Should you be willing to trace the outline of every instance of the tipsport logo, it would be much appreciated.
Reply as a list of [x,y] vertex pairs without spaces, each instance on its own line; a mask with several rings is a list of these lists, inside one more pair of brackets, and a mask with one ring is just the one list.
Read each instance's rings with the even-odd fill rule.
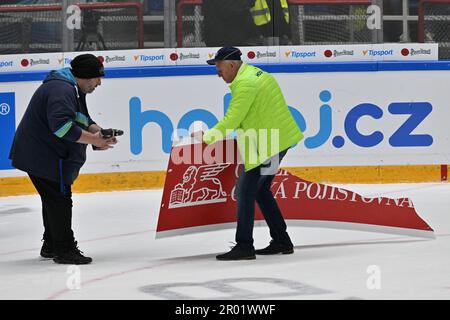
[[[74,58],[66,57],[62,59],[58,59],[58,63],[64,66],[70,66],[71,63],[73,59]],[[101,56],[97,56],[97,59],[102,63],[106,62],[105,61],[105,57]]]
[[70,65],[73,59],[71,58],[65,58],[61,59],[58,59],[58,62],[63,65],[65,66]]
[[375,50],[369,49],[367,50],[363,50],[363,55],[366,56],[380,57],[389,56],[394,56],[394,51],[393,49],[389,50]]
[[164,61],[164,54],[160,54],[162,55],[137,55],[133,56],[134,60],[135,61],[146,62],[163,61]]
[[316,51],[297,51],[293,50],[291,51],[287,51],[284,53],[286,58],[292,58],[299,59],[304,58],[302,59],[309,58],[315,58],[316,56]]
[[13,61],[11,60],[8,61],[4,60],[2,61],[0,61],[0,69],[3,68],[12,67],[13,65]]
[[[387,106],[387,115],[381,107],[369,102],[359,104],[351,108],[344,117],[343,129],[344,135],[333,135],[333,128],[337,126],[333,118],[333,109],[332,105],[333,95],[330,90],[322,90],[319,95],[320,104],[318,109],[319,117],[319,128],[315,130],[307,127],[307,120],[298,109],[289,106],[292,115],[305,136],[303,143],[307,149],[316,149],[326,144],[331,138],[331,145],[337,149],[343,148],[347,142],[362,148],[370,148],[378,146],[385,140],[391,147],[427,147],[433,145],[433,137],[429,134],[414,134],[413,132],[432,113],[432,105],[427,102],[392,102]],[[162,151],[168,154],[171,150],[175,130],[174,123],[165,113],[157,110],[150,110],[142,111],[141,99],[137,97],[132,97],[129,102],[130,118],[130,140],[131,152],[135,155],[142,153],[142,130],[148,124],[152,123],[157,125],[161,128],[162,144]],[[369,117],[374,121],[386,121],[386,117],[394,117],[400,115],[409,117],[389,136],[378,130],[368,133],[359,131],[358,122],[363,118]],[[216,116],[206,109],[193,109],[182,115],[176,127],[177,132],[187,132],[192,124],[197,121],[201,121],[211,128],[219,122]],[[224,95],[224,115],[231,100],[231,93]],[[309,135],[314,130],[315,134]]]

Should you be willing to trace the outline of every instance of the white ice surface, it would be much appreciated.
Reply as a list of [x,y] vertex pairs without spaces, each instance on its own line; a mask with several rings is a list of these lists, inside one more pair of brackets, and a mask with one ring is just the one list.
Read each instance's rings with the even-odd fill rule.
[[[74,194],[73,228],[81,250],[94,259],[93,263],[75,269],[39,258],[42,230],[40,198],[36,196],[0,197],[0,299],[275,299],[450,299],[450,183],[430,184],[349,185],[341,186],[366,196],[408,197],[412,199],[418,213],[436,232],[436,240],[353,231],[298,227],[290,226],[288,230],[296,247],[294,255],[257,256],[257,260],[225,262],[217,261],[214,255],[227,251],[234,238],[234,229],[225,230],[158,239],[154,238],[162,190],[157,190],[80,194]],[[270,239],[267,227],[259,227],[254,230],[255,248],[266,246]],[[76,290],[78,278],[81,287]]]

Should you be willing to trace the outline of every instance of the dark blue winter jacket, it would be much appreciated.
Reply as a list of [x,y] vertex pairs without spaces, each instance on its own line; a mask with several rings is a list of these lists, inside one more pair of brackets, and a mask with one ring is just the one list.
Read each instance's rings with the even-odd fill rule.
[[68,67],[60,70],[50,72],[41,85],[34,94],[16,131],[9,157],[12,161],[13,166],[32,175],[61,183],[61,187],[72,184],[78,176],[80,169],[86,161],[86,144],[77,143],[82,133],[82,129],[86,130],[94,123],[88,113],[86,102],[86,95],[77,87],[76,80]]

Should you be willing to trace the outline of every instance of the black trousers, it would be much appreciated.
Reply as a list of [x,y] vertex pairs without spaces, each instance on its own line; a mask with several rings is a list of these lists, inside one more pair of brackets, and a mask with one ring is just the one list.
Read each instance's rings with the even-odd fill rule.
[[59,183],[28,174],[31,180],[41,198],[42,206],[42,213],[44,229],[43,240],[53,245],[55,252],[61,252],[66,250],[74,241],[74,236],[71,225],[72,221],[72,194],[70,185],[61,186]]
[[240,175],[236,184],[237,206],[237,226],[235,239],[237,244],[252,246],[254,241],[253,234],[255,211],[255,201],[258,205],[269,228],[272,239],[280,243],[287,245],[293,245],[287,231],[287,226],[277,203],[270,189],[276,173],[277,173],[279,164],[286,154],[288,150],[285,150],[274,156],[266,163],[246,172],[244,170]]

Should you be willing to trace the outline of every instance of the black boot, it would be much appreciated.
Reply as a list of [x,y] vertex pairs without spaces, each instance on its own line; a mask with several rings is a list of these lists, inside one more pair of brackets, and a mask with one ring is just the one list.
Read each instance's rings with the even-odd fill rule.
[[285,244],[271,240],[269,245],[265,248],[256,250],[255,253],[259,255],[267,255],[280,254],[278,253],[285,254],[290,254],[294,253],[294,249],[292,244]]
[[46,240],[45,239],[40,252],[40,256],[44,258],[53,258],[54,256],[54,250],[53,245],[50,241]]
[[92,262],[92,258],[83,256],[82,254],[83,252],[79,250],[77,246],[77,242],[76,241],[68,245],[64,246],[63,245],[61,249],[58,249],[53,260],[54,260],[55,263],[62,264],[76,264],[74,265],[88,264]]
[[216,256],[217,261],[218,260],[226,261],[231,260],[249,260],[256,259],[255,252],[253,245],[244,245],[238,244],[232,248],[230,252]]

